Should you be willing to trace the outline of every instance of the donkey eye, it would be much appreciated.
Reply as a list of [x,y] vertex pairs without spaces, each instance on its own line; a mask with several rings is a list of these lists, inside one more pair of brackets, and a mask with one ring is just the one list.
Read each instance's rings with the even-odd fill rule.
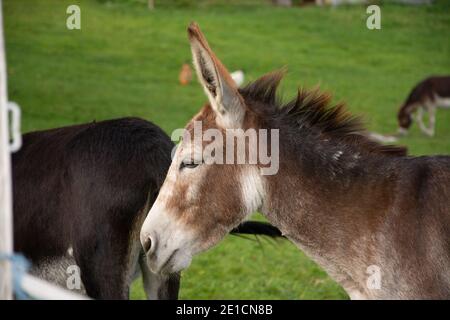
[[184,168],[189,168],[191,169],[196,167],[200,164],[199,163],[189,162],[181,162],[179,169],[180,170],[182,170]]

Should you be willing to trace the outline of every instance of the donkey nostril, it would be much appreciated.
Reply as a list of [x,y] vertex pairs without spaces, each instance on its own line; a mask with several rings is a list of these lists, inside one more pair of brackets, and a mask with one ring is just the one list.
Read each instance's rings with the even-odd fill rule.
[[150,237],[146,237],[148,238],[144,241],[143,248],[145,253],[149,253],[152,245],[152,242]]

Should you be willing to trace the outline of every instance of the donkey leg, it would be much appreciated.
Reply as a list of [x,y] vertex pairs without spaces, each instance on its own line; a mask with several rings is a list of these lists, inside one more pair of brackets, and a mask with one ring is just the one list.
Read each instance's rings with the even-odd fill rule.
[[435,132],[436,114],[436,107],[434,106],[429,106],[429,111],[428,109],[429,115],[429,121],[428,132],[430,136],[434,136]]
[[[84,243],[77,244],[74,248],[75,257],[80,268],[81,278],[86,290],[87,295],[95,299],[128,299],[129,291],[129,285],[127,277],[128,265],[129,259],[126,239],[121,239],[117,232],[109,230],[99,230],[98,234]],[[114,239],[109,235],[115,235]]]
[[129,288],[124,278],[125,271],[118,266],[113,266],[108,263],[104,263],[104,259],[109,259],[105,257],[99,258],[94,255],[84,255],[79,264],[80,264],[81,277],[88,296],[95,299],[118,300],[123,300],[128,299]]
[[428,129],[425,125],[423,121],[423,111],[424,111],[423,107],[419,107],[416,114],[416,119],[418,124],[421,131],[427,135],[428,135]]
[[[425,105],[425,106],[419,109],[417,117],[418,123],[422,132],[431,137],[434,136],[435,128],[435,121],[436,121],[435,117],[436,107],[434,103],[429,101]],[[422,110],[424,110],[429,113],[428,114],[428,126],[425,125],[422,118]],[[420,121],[419,119],[420,116]]]
[[180,277],[179,273],[167,275],[162,275],[153,273],[148,267],[145,254],[142,252],[139,259],[139,262],[142,274],[144,289],[149,300],[174,300],[178,299],[178,295],[180,283]]

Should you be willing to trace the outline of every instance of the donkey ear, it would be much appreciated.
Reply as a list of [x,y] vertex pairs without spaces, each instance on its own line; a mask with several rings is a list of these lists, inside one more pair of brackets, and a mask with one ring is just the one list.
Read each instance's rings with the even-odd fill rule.
[[210,48],[197,23],[191,23],[188,28],[188,34],[191,46],[194,64],[199,80],[203,87],[212,107],[215,112],[220,123],[227,128],[236,128],[241,127],[245,112],[245,105],[241,96],[238,91],[235,83],[230,74]]

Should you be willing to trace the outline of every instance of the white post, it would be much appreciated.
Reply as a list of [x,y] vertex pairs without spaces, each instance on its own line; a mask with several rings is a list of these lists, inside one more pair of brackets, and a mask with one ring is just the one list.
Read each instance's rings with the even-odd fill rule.
[[[13,250],[12,213],[11,171],[9,140],[8,118],[7,103],[7,85],[6,62],[3,26],[2,5],[2,0],[0,0],[0,255],[11,255]],[[0,260],[0,299],[12,299],[12,289],[11,264],[6,260]]]

